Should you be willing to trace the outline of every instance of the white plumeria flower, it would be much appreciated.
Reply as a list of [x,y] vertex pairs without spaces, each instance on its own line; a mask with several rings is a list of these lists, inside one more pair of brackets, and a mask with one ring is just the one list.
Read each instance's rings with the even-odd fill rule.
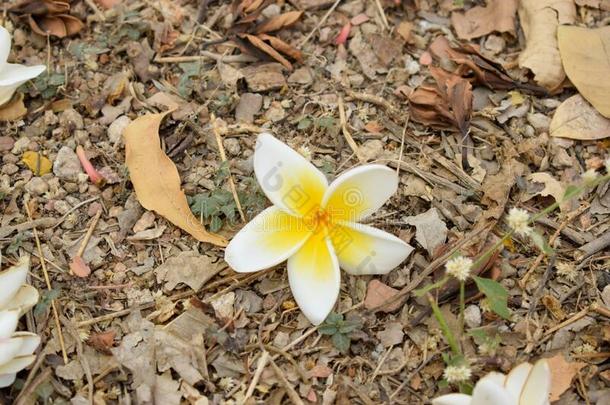
[[16,332],[18,321],[22,314],[29,310],[38,300],[38,291],[31,286],[25,284],[29,266],[29,257],[21,257],[17,264],[0,274],[0,388],[6,387],[12,384],[16,377],[16,373],[31,364],[35,358],[34,352],[40,343],[40,338],[35,334],[27,332]]
[[345,172],[329,185],[325,176],[301,155],[271,135],[267,133],[259,135],[254,155],[254,171],[261,188],[274,205],[264,210],[242,229],[227,246],[224,259],[236,272],[253,272],[274,266],[286,260],[289,282],[294,298],[306,317],[316,326],[327,317],[338,297],[340,286],[340,267],[353,275],[386,274],[407,258],[413,248],[395,236],[372,227],[356,223],[375,212],[397,191],[398,177],[396,172],[383,165],[364,165]]
[[7,63],[11,47],[11,37],[9,33],[4,27],[0,26],[0,106],[10,101],[17,88],[25,82],[38,76],[47,68],[43,65],[27,66],[17,64]]
[[516,367],[507,375],[497,372],[491,372],[477,382],[473,391],[472,396],[459,393],[444,395],[432,400],[432,405],[548,405],[551,386],[551,372],[547,361],[543,359],[536,362],[533,366],[529,363],[522,363]]

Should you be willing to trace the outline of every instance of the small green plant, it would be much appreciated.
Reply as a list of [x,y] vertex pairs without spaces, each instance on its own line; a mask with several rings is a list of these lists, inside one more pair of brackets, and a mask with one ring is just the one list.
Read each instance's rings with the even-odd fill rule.
[[361,326],[360,322],[352,320],[344,320],[343,315],[331,312],[324,322],[319,326],[318,331],[323,335],[329,335],[334,346],[342,353],[347,353],[350,347],[351,343],[350,333],[360,328]]
[[33,81],[33,85],[41,94],[44,99],[49,99],[54,97],[57,93],[58,87],[65,85],[65,75],[57,73],[48,74],[43,74],[39,76]]
[[183,73],[180,77],[179,81],[176,87],[179,93],[182,97],[186,97],[190,96],[194,89],[194,85],[192,79],[194,77],[198,77],[200,74],[202,66],[201,62],[189,62],[187,63],[180,63],[179,66]]
[[[490,248],[485,251],[474,261],[457,253],[452,256],[445,264],[446,274],[440,280],[415,291],[416,296],[426,296],[433,313],[450,348],[451,352],[443,355],[446,364],[445,377],[445,384],[456,384],[462,393],[470,393],[473,386],[469,385],[470,371],[468,363],[463,354],[461,342],[449,327],[448,323],[439,307],[436,299],[431,292],[441,288],[452,278],[456,279],[460,284],[459,293],[459,330],[457,336],[464,336],[465,283],[470,277],[474,281],[479,291],[485,295],[485,299],[490,310],[504,319],[510,319],[510,311],[507,305],[508,291],[498,282],[490,279],[472,275],[472,270],[480,268],[496,251],[500,250],[509,239],[516,235],[529,239],[543,254],[550,255],[555,253],[543,235],[535,231],[532,226],[537,219],[550,213],[569,200],[579,195],[585,190],[610,180],[610,160],[606,160],[606,175],[601,176],[593,170],[589,170],[582,175],[582,181],[578,184],[572,185],[567,188],[562,198],[534,215],[530,215],[527,211],[517,208],[510,208],[506,220],[509,230]],[[487,350],[494,351],[499,343],[499,336],[489,338],[483,330],[471,330],[466,333]]]
[[[209,223],[210,231],[217,232],[227,223],[231,224],[236,222],[239,218],[239,212],[232,193],[220,187],[229,176],[228,162],[224,162],[219,168],[215,176],[214,181],[217,188],[209,192],[201,193],[189,198],[189,204],[192,212]],[[242,181],[244,189],[237,192],[241,204],[246,216],[253,216],[264,208],[265,203],[265,199],[256,181],[252,178],[247,178]]]

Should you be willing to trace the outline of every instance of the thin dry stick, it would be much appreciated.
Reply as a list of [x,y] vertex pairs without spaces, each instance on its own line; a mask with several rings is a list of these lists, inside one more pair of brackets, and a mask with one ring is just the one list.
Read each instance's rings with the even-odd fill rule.
[[183,56],[157,57],[153,60],[158,63],[174,63],[195,62],[199,61],[212,60],[219,61],[227,63],[240,62],[252,62],[258,60],[250,55],[241,54],[237,55],[225,55],[202,50],[199,55],[187,56]]
[[244,404],[252,395],[254,391],[255,387],[259,380],[261,376],[263,371],[269,360],[269,352],[265,350],[262,355],[259,359],[256,370],[251,382],[245,395],[241,403]]
[[[64,362],[64,364],[68,364],[68,358],[65,346],[65,343],[55,299],[51,299],[51,305],[53,314],[59,338],[60,345]],[[43,272],[47,288],[50,291],[52,291],[52,287],[47,269],[45,260],[40,260],[40,262]],[[38,252],[40,257],[44,257],[37,229],[36,226],[32,228]],[[29,221],[32,221],[32,216],[27,201],[24,205]]]
[[591,308],[589,307],[588,307],[578,312],[566,320],[555,326],[546,331],[543,336],[547,336],[568,325],[577,321],[587,315]]
[[381,18],[385,29],[388,30],[389,30],[390,27],[386,16],[383,8],[380,2],[380,0],[376,0],[376,5]]
[[349,146],[352,150],[360,162],[363,163],[365,160],[361,154],[359,149],[357,145],[351,135],[347,127],[347,123],[343,100],[342,96],[338,96],[338,107],[342,132]]
[[398,164],[396,168],[396,172],[398,176],[399,175],[401,166],[404,149],[405,137],[410,117],[408,114],[406,121],[405,119],[405,124],[403,130],[401,138],[401,142],[399,152]]
[[299,49],[303,47],[309,40],[314,34],[324,23],[336,8],[342,0],[336,0],[335,2],[323,17],[314,28],[301,42],[298,46]]
[[[216,126],[216,116],[212,113],[210,117],[212,129],[215,136],[221,158],[223,163],[227,163],[227,158],[220,133]],[[246,223],[246,219],[238,196],[233,176],[228,168],[228,180],[231,191],[242,221],[242,222]]]
[[278,367],[274,360],[270,356],[269,361],[277,377],[280,381],[287,393],[291,400],[293,404],[300,405],[305,405],[298,394],[292,386],[288,381],[284,375],[283,371]]
[[93,219],[86,233],[76,254],[77,258],[83,255],[86,249],[88,243],[100,218],[102,213],[102,209],[99,209]]

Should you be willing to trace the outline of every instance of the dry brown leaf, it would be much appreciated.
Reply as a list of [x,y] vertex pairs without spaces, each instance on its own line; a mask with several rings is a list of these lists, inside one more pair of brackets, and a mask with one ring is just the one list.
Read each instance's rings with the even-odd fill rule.
[[[390,287],[378,280],[374,279],[369,282],[364,303],[365,308],[369,310],[373,310],[386,302],[399,293],[399,290]],[[381,312],[393,312],[402,306],[402,302],[397,299],[382,308],[378,308]]]
[[299,62],[303,61],[302,60],[302,53],[297,49],[277,37],[265,34],[261,34],[257,36],[264,41],[268,41],[273,48],[278,51],[294,59]]
[[294,70],[291,63],[286,59],[277,51],[271,46],[266,43],[261,39],[255,35],[245,34],[244,37],[254,46],[259,50],[263,52],[271,57],[275,60],[280,63],[290,71]]
[[14,121],[23,118],[27,113],[27,109],[23,102],[23,93],[17,93],[9,102],[0,107],[0,121]]
[[588,364],[581,362],[567,362],[563,354],[560,353],[551,358],[547,359],[551,372],[551,385],[550,402],[557,401],[564,392],[571,387],[574,378],[581,369]]
[[565,73],[563,69],[558,47],[557,34],[557,29],[560,24],[571,24],[575,22],[576,16],[576,10],[573,0],[521,0],[519,7],[519,16],[526,40],[526,46],[519,57],[519,66],[528,68],[532,71],[536,82],[549,90],[555,90],[561,85],[565,78]]
[[604,117],[580,95],[576,94],[563,102],[556,110],[550,124],[549,131],[551,136],[582,140],[596,140],[610,137],[610,120]]
[[208,233],[200,222],[193,215],[190,209],[185,195],[181,188],[179,173],[175,165],[161,148],[158,130],[163,117],[168,113],[161,114],[150,114],[140,117],[129,124],[124,132],[126,155],[126,163],[138,200],[143,207],[154,211],[187,232],[200,241],[207,242],[220,246],[226,246],[227,240],[219,235]]
[[463,13],[457,12],[453,12],[451,16],[451,21],[456,31],[459,38],[468,40],[486,35],[492,32],[507,32],[515,34],[516,15],[518,4],[518,0],[487,0],[487,7],[478,6],[474,7]]
[[[539,172],[530,174],[527,178],[528,181],[536,183],[540,183],[544,185],[544,188],[541,190],[536,192],[528,198],[526,200],[538,195],[543,196],[541,197],[552,196],[556,202],[562,201],[563,197],[565,193],[565,187],[557,180],[553,176],[548,173],[543,172]],[[563,203],[561,207],[563,210],[566,206]]]
[[302,17],[303,11],[291,11],[275,16],[264,21],[255,28],[255,33],[259,34],[262,33],[266,33],[276,31],[290,26],[294,24]]
[[560,26],[557,33],[560,53],[564,68],[567,75],[583,97],[588,101],[606,118],[610,118],[610,69],[610,26],[593,29],[571,26]]
[[45,36],[49,35],[61,38],[73,35],[81,31],[85,25],[81,20],[69,14],[70,9],[70,5],[69,1],[53,0],[26,0],[11,8],[9,11],[26,16],[31,29],[36,33]]

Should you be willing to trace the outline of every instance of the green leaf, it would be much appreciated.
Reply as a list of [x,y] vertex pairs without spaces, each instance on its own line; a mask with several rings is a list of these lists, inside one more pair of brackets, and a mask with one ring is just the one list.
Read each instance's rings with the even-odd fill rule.
[[304,118],[303,118],[298,122],[297,129],[302,130],[308,129],[312,124],[312,120],[310,118],[306,117]]
[[355,321],[344,321],[342,325],[339,328],[339,332],[343,334],[348,334],[360,328],[360,323]]
[[343,315],[333,312],[331,312],[327,317],[325,321],[325,323],[333,324],[337,324],[342,321],[343,321]]
[[338,333],[338,329],[336,325],[332,324],[323,324],[318,327],[318,332],[323,335],[334,335],[334,334]]
[[510,319],[510,313],[507,305],[508,293],[504,287],[499,283],[493,280],[476,276],[473,276],[478,288],[488,299],[491,310],[504,319]]
[[347,335],[339,333],[337,333],[332,336],[331,340],[334,346],[342,353],[347,353],[350,347],[351,343],[351,339]]
[[551,255],[554,251],[547,242],[543,235],[542,235],[535,231],[532,231],[529,235],[532,241],[541,251],[547,255]]
[[217,232],[221,229],[223,224],[222,220],[217,216],[213,216],[210,222],[210,231],[213,232]]
[[34,316],[39,316],[46,312],[50,305],[53,300],[60,296],[60,290],[55,289],[51,290],[41,290],[41,299],[35,307],[33,311]]

